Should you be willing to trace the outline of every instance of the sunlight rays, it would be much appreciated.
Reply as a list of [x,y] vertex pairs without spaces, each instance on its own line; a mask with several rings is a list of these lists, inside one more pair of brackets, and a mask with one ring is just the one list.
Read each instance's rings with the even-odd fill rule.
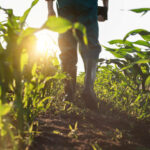
[[56,55],[57,52],[58,54],[58,50],[57,37],[58,37],[57,33],[47,30],[43,30],[41,31],[37,33],[36,32],[37,41],[36,50],[37,48],[37,53],[40,55],[46,55],[50,56],[51,54],[51,56]]

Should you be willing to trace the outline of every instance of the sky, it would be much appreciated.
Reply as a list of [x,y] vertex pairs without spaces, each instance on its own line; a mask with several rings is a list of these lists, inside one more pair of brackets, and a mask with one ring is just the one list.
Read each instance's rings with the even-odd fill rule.
[[[141,14],[137,14],[129,11],[130,9],[137,8],[150,7],[150,0],[109,0],[109,4],[108,21],[101,23],[99,23],[99,40],[102,45],[108,45],[108,41],[115,39],[122,39],[125,35],[125,34],[134,29],[143,28],[141,29],[146,29],[150,31],[150,22],[149,20],[150,16],[150,12],[143,16]],[[39,2],[32,10],[30,14],[27,19],[27,25],[31,27],[41,27],[47,19],[47,12],[48,14],[47,7],[47,2],[44,0],[39,0]],[[22,15],[25,10],[29,7],[32,1],[33,0],[0,0],[0,6],[4,8],[12,8],[14,11],[15,15],[19,15],[18,16]],[[103,50],[101,54],[100,53],[100,57],[109,59],[113,56],[107,52]],[[83,72],[83,65],[80,57],[79,60],[79,64],[78,62],[79,70]],[[4,16],[0,10],[0,20],[3,20]],[[99,0],[99,5],[101,4],[101,0]]]

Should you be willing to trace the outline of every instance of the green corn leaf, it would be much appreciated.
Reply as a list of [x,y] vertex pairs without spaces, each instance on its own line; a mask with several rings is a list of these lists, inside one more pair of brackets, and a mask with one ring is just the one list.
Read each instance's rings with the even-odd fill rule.
[[115,39],[117,40],[113,40],[109,41],[109,44],[114,44],[118,45],[118,44],[122,45],[133,46],[132,42],[126,40],[126,41],[119,39]]
[[144,29],[136,29],[134,30],[133,30],[126,34],[123,40],[125,41],[129,36],[139,34],[141,36],[143,37],[141,38],[148,39],[150,38],[150,32]]
[[103,45],[101,46],[104,47],[106,51],[113,52],[117,51],[116,50],[112,48],[107,47]]
[[72,127],[69,123],[69,129],[72,130],[74,129]]
[[[3,31],[1,32],[6,33],[6,29],[4,25],[0,22],[0,31]],[[0,36],[1,36],[1,35],[0,34]]]
[[74,24],[73,27],[78,30],[82,32],[83,36],[83,40],[86,45],[88,45],[88,41],[87,37],[86,28],[83,24],[77,22],[77,23]]
[[31,5],[30,8],[27,9],[24,13],[22,17],[20,17],[21,28],[22,28],[26,20],[26,19],[28,16],[32,8],[37,4],[39,0],[34,0]]
[[135,52],[135,50],[130,48],[131,49],[127,48],[129,49],[125,48],[120,48],[119,51],[126,53],[130,53]]
[[6,12],[9,16],[12,16],[13,14],[13,10],[11,9],[7,9]]
[[146,33],[141,35],[144,40],[149,41],[150,41],[150,32],[148,32]]
[[133,67],[134,63],[131,64],[122,68],[121,70],[125,70],[130,68]]
[[76,122],[74,128],[76,131],[78,128],[78,122]]
[[125,42],[124,41],[120,39],[115,39],[117,40],[112,40],[107,43],[111,44],[124,44]]
[[122,68],[122,70],[124,70],[128,69],[132,67],[136,64],[142,64],[149,63],[150,61],[150,59],[141,59],[139,60],[134,62],[127,66]]
[[43,99],[38,103],[38,107],[44,106],[42,105],[47,101],[51,101],[52,98],[51,97],[47,97]]
[[115,52],[111,52],[115,57],[119,58],[123,58],[125,57],[121,54]]
[[7,31],[5,27],[9,27],[9,30],[11,28],[13,30],[17,30],[19,27],[19,25],[17,21],[21,18],[19,16],[15,16],[13,12],[13,9],[10,9],[0,8],[1,9],[8,15],[7,22],[8,23],[0,24],[0,29],[2,26],[2,29],[1,29],[3,33],[6,33]]
[[149,54],[146,52],[138,52],[137,55],[141,58],[146,58]]
[[0,9],[4,11],[4,12],[10,16],[14,15],[13,14],[13,10],[11,9],[7,9],[0,7]]
[[150,86],[150,76],[148,76],[145,83],[145,86]]
[[9,113],[11,109],[11,105],[9,104],[0,104],[0,116],[3,116]]
[[26,53],[22,53],[21,58],[21,71],[23,71],[25,65],[27,64],[28,60],[28,54]]
[[42,28],[47,28],[55,32],[62,33],[66,32],[67,31],[72,28],[72,23],[69,21],[61,17],[58,17],[52,16],[50,17],[49,17],[45,24],[44,24]]
[[122,60],[118,59],[109,59],[108,61],[107,59],[107,64],[114,63],[115,64],[120,68],[122,68],[125,64],[126,62]]
[[140,8],[136,9],[131,9],[130,11],[137,13],[143,13],[143,15],[147,13],[149,10],[150,12],[150,8]]
[[135,62],[136,64],[140,64],[149,63],[150,61],[150,59],[141,59]]
[[134,102],[135,103],[136,103],[141,99],[141,95],[139,94]]
[[150,43],[147,41],[142,40],[138,40],[138,41],[132,43],[143,46],[145,46],[150,48]]
[[96,145],[91,144],[93,145],[91,145],[93,150],[97,150],[98,149],[94,146]]
[[122,48],[118,49],[118,51],[122,51],[131,53],[139,51],[141,51],[141,49],[140,48],[133,45],[135,43],[126,40],[126,41],[118,39],[116,40],[109,41],[109,44],[113,44],[111,45],[115,44],[117,47],[121,47]]
[[[114,55],[115,57],[120,58],[124,58],[124,54],[119,52],[119,49],[115,49],[104,46],[102,47],[104,47],[106,51],[108,51]],[[122,56],[122,54],[123,54],[123,55]]]
[[28,37],[29,36],[38,31],[40,30],[37,28],[32,28],[30,27],[26,29],[22,32],[17,40],[17,43],[20,44],[24,38]]

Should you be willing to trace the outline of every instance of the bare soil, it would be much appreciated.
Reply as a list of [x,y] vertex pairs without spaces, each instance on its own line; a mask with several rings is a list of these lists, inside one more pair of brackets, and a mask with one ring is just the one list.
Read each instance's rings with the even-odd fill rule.
[[[136,118],[128,116],[125,112],[121,112],[112,108],[112,106],[105,103],[101,101],[100,108],[99,112],[92,111],[87,109],[84,113],[79,113],[75,112],[69,113],[55,113],[55,111],[50,111],[40,115],[37,120],[39,121],[39,134],[36,135],[32,144],[29,150],[150,150],[150,122],[141,120],[137,120]],[[78,122],[77,129],[72,131],[69,127],[70,124],[74,128],[75,122]],[[83,109],[82,107],[78,109]]]

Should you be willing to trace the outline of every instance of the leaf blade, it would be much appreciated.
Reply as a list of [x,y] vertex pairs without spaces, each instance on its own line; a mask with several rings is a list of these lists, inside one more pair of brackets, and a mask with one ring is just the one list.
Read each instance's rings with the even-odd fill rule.
[[49,17],[45,24],[41,27],[43,28],[47,28],[55,32],[62,33],[66,32],[67,31],[72,28],[72,23],[69,21],[61,17],[58,17],[52,16],[50,17]]

